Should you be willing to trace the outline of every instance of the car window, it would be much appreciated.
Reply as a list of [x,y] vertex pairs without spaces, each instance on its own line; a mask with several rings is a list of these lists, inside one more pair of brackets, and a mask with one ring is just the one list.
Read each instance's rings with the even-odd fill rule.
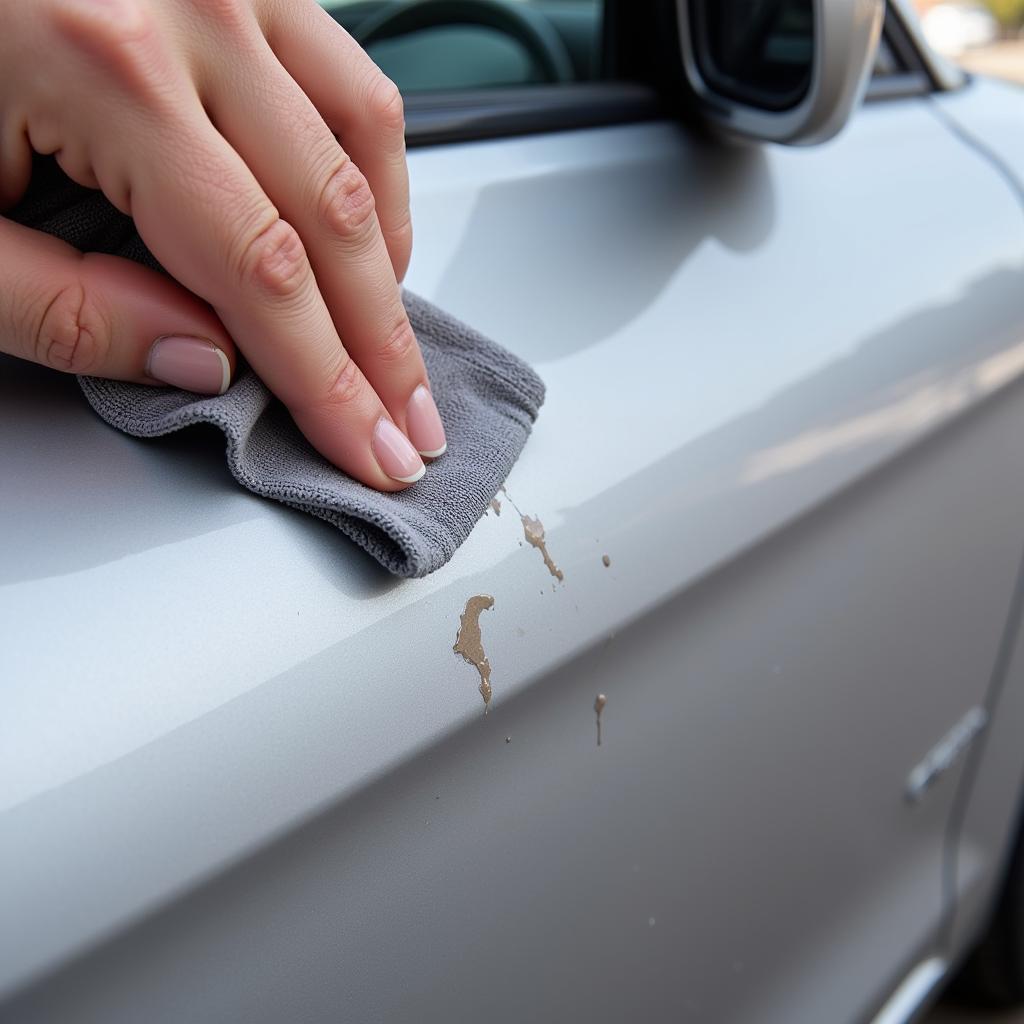
[[364,46],[372,58],[405,94],[444,91],[595,81],[599,76],[599,43],[601,36],[602,0],[421,0],[412,4],[387,0],[320,0],[322,6]]
[[[632,19],[644,11],[630,0],[567,0],[318,0],[322,7],[357,40],[406,97],[406,142],[414,146],[630,123],[672,116],[671,100],[666,100],[659,63],[666,55],[647,52],[656,43],[650,31],[639,29]],[[932,87],[910,40],[889,11],[866,100],[923,94]],[[605,33],[606,13],[619,28],[612,36]]]
[[879,41],[872,72],[873,79],[895,75],[903,70],[886,38],[883,36]]

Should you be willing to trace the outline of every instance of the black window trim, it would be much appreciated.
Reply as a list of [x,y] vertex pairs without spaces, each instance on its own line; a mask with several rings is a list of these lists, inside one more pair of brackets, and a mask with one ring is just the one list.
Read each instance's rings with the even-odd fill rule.
[[666,112],[655,88],[641,83],[605,81],[601,82],[527,86],[414,94],[405,99],[407,145],[411,147],[649,121],[665,117]]

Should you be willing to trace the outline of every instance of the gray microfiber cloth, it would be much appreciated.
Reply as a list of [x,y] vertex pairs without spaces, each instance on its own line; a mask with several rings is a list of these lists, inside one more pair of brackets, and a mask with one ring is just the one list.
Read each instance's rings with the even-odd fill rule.
[[[419,482],[398,494],[381,493],[363,485],[329,463],[304,440],[288,413],[244,362],[231,386],[222,397],[205,397],[173,388],[159,388],[89,377],[78,378],[85,396],[99,415],[111,425],[136,437],[156,437],[196,423],[212,423],[224,431],[229,471],[249,490],[329,521],[397,576],[421,577],[445,564],[482,516],[522,450],[544,397],[544,385],[526,363],[424,300],[405,291],[404,300],[430,375],[432,391],[446,429],[448,449]],[[70,182],[51,158],[37,159],[29,192],[8,217],[57,236],[82,250],[112,253],[161,269],[136,233],[132,220],[119,212],[100,194]]]

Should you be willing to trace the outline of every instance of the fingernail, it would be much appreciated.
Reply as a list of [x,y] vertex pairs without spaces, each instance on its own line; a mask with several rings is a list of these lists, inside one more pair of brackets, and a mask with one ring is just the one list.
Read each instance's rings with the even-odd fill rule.
[[376,425],[372,440],[372,449],[380,467],[389,477],[404,483],[413,483],[421,479],[425,472],[425,467],[419,455],[402,432],[387,417],[382,417]]
[[157,339],[151,348],[146,368],[148,375],[167,384],[198,393],[220,395],[226,391],[230,382],[230,365],[225,354],[208,340],[186,336],[164,336]]
[[423,384],[414,390],[407,407],[407,429],[410,440],[421,456],[435,458],[443,454],[446,449],[446,436],[438,410],[430,392]]

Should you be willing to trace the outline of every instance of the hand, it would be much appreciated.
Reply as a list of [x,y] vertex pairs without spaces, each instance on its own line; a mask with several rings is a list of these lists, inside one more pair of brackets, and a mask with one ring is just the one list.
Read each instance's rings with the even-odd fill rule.
[[423,474],[422,458],[443,453],[445,438],[417,343],[401,302],[399,284],[410,258],[411,236],[402,103],[398,91],[332,18],[308,0],[0,0],[0,209],[7,209],[26,191],[32,152],[52,153],[72,180],[102,191],[117,208],[133,217],[142,239],[176,282],[117,257],[81,253],[60,241],[0,218],[0,350],[66,371],[214,393],[225,390],[237,361],[233,340],[319,452],[358,479],[379,490],[399,490]]

